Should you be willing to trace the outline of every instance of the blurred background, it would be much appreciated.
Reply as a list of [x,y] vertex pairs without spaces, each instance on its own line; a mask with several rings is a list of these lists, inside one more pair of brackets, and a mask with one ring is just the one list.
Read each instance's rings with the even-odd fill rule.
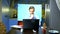
[[[10,33],[11,34],[11,27],[9,26],[14,25],[18,25],[19,24],[17,19],[18,17],[17,18],[18,10],[17,7],[18,9],[18,4],[41,4],[42,6],[42,11],[41,16],[42,14],[41,19],[41,25],[42,27],[45,22],[48,29],[52,29],[57,30],[60,32],[60,0],[0,0],[0,21],[3,25],[6,30],[7,31],[3,30],[7,33]],[[2,27],[1,28],[3,31]],[[20,24],[22,24],[21,22]],[[13,31],[14,31],[14,30],[13,29]],[[1,32],[0,31],[0,33],[1,33]]]

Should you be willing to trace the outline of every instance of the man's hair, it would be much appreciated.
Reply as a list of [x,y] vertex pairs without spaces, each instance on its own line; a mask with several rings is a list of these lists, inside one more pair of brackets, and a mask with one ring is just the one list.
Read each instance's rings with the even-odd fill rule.
[[35,9],[32,5],[31,7],[30,5],[29,10],[31,9]]

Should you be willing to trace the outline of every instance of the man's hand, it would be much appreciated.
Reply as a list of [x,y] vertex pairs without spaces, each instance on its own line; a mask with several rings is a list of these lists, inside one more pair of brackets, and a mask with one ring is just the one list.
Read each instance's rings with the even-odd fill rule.
[[30,18],[31,19],[35,16],[33,15],[31,15]]

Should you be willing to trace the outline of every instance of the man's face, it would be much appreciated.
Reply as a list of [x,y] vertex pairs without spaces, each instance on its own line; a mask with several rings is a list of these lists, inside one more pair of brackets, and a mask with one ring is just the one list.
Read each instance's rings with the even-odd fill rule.
[[29,10],[30,14],[34,14],[34,9],[33,8]]

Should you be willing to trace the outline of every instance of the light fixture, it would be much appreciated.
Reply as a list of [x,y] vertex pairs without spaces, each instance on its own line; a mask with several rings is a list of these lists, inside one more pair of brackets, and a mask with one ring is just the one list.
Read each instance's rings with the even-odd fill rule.
[[9,8],[4,8],[3,6],[2,11],[3,12],[9,12]]

